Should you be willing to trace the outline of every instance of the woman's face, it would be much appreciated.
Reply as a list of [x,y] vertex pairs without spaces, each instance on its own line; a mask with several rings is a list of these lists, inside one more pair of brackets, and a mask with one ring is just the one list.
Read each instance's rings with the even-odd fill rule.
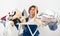
[[30,16],[35,16],[35,14],[37,11],[37,9],[33,7],[30,9]]

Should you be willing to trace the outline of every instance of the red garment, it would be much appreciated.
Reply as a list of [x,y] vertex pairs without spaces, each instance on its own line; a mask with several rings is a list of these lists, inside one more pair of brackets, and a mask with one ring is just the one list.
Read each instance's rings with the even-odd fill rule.
[[7,17],[5,16],[4,16],[0,19],[3,20]]
[[[7,15],[5,16],[3,16],[0,20],[4,20],[5,19]],[[10,13],[9,11],[8,16]]]

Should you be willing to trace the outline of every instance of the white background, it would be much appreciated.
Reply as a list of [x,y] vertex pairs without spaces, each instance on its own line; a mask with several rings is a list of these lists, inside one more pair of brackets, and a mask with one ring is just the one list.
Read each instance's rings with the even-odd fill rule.
[[[40,12],[44,12],[46,9],[53,9],[55,11],[55,13],[59,14],[60,15],[60,0],[0,0],[0,18],[8,13],[6,13],[11,11],[14,10],[15,8],[18,8],[22,12],[25,8],[28,13],[28,9],[31,5],[35,5],[38,6],[38,9],[39,9],[39,14]],[[49,29],[45,29],[45,30],[43,29],[43,31],[41,31],[42,33],[41,36],[60,36],[59,32],[60,32],[59,30],[60,30],[60,29],[57,31],[56,32],[51,32]],[[45,30],[48,30],[48,31],[45,31]],[[44,32],[46,32],[44,33]],[[49,33],[47,34],[47,33]],[[47,28],[48,28],[48,27]],[[43,31],[44,31],[44,32]],[[45,33],[46,33],[46,34]],[[45,35],[44,34],[45,34]]]
[[6,13],[11,11],[15,9],[16,8],[17,8],[22,12],[25,8],[28,13],[28,9],[31,5],[35,5],[38,6],[39,11],[40,12],[38,13],[43,12],[47,9],[52,9],[57,13],[59,14],[60,10],[60,0],[0,0],[0,10],[1,14],[0,12],[0,17],[4,16]]

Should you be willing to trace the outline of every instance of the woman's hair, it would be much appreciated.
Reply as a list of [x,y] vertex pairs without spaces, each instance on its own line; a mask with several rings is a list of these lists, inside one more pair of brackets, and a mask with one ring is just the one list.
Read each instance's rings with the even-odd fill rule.
[[37,13],[38,13],[38,9],[37,6],[33,5],[31,6],[30,6],[28,11],[30,14],[30,11],[32,7],[37,9]]

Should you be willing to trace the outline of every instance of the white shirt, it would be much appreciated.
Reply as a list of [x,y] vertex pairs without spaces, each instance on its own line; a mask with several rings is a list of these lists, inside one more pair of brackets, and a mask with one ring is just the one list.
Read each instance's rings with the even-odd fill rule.
[[29,17],[28,22],[33,23],[34,22],[34,18],[30,18]]

